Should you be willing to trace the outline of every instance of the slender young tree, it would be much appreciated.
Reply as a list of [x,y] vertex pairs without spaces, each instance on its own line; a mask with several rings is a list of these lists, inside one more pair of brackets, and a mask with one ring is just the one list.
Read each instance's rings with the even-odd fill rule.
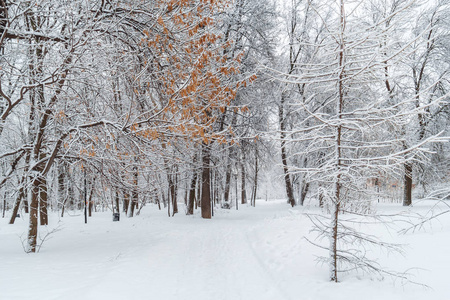
[[[320,235],[329,237],[329,257],[325,258],[330,267],[330,280],[337,282],[339,273],[348,269],[359,268],[371,271],[384,272],[379,268],[374,268],[372,263],[363,250],[353,249],[351,242],[355,240],[377,244],[382,244],[363,235],[341,220],[342,212],[365,214],[370,214],[370,201],[364,201],[363,195],[368,195],[365,184],[369,178],[400,171],[403,165],[420,156],[421,148],[424,142],[402,149],[402,140],[392,138],[392,132],[399,134],[406,124],[419,113],[411,105],[415,98],[406,96],[401,101],[401,105],[393,101],[388,91],[384,90],[386,65],[392,64],[391,58],[405,58],[408,53],[405,48],[401,48],[387,58],[383,53],[389,50],[383,42],[393,29],[394,24],[387,28],[379,21],[367,23],[363,6],[354,7],[346,0],[329,1],[330,10],[313,2],[309,2],[311,9],[324,24],[325,29],[314,45],[316,54],[307,60],[298,60],[296,67],[298,71],[294,74],[286,74],[287,81],[301,86],[304,97],[300,97],[296,105],[304,114],[304,119],[299,122],[290,134],[294,137],[293,141],[306,147],[297,150],[295,156],[304,157],[305,154],[323,157],[315,167],[300,166],[297,171],[306,174],[320,186],[322,200],[330,213],[327,225],[324,221],[313,220]],[[389,13],[388,17],[401,13],[411,7],[409,2],[405,3]],[[302,40],[297,41],[302,46]]]

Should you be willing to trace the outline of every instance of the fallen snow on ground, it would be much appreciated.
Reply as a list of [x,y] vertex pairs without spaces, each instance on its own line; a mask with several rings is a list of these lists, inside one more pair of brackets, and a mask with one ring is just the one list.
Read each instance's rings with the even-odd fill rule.
[[[120,222],[112,222],[111,213],[97,213],[84,224],[84,217],[80,214],[60,218],[55,214],[50,215],[50,225],[40,229],[41,236],[55,228],[61,229],[48,237],[38,254],[24,254],[21,242],[25,235],[28,219],[18,219],[15,225],[7,225],[7,218],[0,220],[0,300],[25,299],[162,299],[229,300],[248,299],[298,299],[307,300],[334,299],[384,299],[450,299],[450,286],[446,279],[450,265],[450,213],[442,216],[418,231],[400,236],[396,231],[408,223],[389,229],[381,225],[364,225],[368,231],[389,241],[405,244],[405,256],[381,252],[379,262],[390,270],[403,271],[408,269],[414,276],[412,280],[428,285],[431,289],[386,278],[382,280],[376,275],[353,273],[341,276],[341,283],[328,282],[328,266],[316,263],[316,257],[328,253],[307,242],[304,237],[315,238],[310,232],[311,222],[303,213],[319,213],[316,207],[297,207],[292,209],[283,201],[257,201],[257,208],[241,205],[238,210],[216,210],[214,219],[204,220],[197,214],[189,216],[180,213],[169,219],[166,211],[160,211],[154,206],[146,206],[138,217],[128,218],[121,216]],[[404,210],[400,205],[381,205],[377,210],[391,214]],[[431,207],[432,203],[420,203],[411,209],[417,212],[424,213]]]

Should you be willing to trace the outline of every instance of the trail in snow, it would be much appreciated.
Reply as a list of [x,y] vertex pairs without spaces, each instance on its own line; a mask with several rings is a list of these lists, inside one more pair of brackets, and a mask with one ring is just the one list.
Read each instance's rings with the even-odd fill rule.
[[[145,208],[140,216],[133,218],[122,218],[120,222],[112,222],[110,213],[97,213],[84,225],[82,216],[66,217],[59,222],[56,214],[51,216],[49,230],[58,226],[64,227],[44,243],[40,254],[24,254],[21,248],[19,235],[26,231],[27,220],[18,220],[18,224],[9,226],[4,219],[0,224],[0,299],[164,299],[226,300],[249,299],[347,299],[361,297],[365,299],[420,299],[424,297],[445,300],[450,290],[441,276],[447,270],[438,266],[449,261],[446,254],[450,249],[450,242],[440,240],[440,249],[433,249],[434,256],[426,261],[426,266],[434,269],[417,279],[430,279],[437,286],[437,290],[431,291],[416,287],[401,288],[388,281],[373,281],[373,277],[348,275],[339,285],[327,282],[327,266],[316,265],[315,256],[324,254],[302,238],[310,233],[311,222],[300,213],[308,208],[291,209],[283,202],[258,202],[256,208],[242,206],[240,210],[216,210],[217,215],[211,220],[202,220],[199,215],[189,216],[179,214],[169,219],[165,213],[151,206]],[[415,260],[413,264],[405,258],[389,257],[381,259],[391,267],[420,266],[420,256],[432,250],[421,244],[422,240],[430,242],[435,238],[440,238],[450,232],[450,220],[445,219],[440,228],[436,228],[434,232],[398,237],[406,241],[411,241],[413,248],[410,254]]]

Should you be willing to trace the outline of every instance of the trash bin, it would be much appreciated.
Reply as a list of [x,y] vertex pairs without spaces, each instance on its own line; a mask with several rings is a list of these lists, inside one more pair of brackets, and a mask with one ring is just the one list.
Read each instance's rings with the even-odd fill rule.
[[116,221],[120,221],[120,213],[113,213],[113,221],[115,222]]

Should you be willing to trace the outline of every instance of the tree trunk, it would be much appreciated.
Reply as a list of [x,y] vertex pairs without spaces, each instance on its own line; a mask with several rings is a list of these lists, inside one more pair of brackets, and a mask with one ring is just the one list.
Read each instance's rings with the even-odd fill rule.
[[309,189],[309,183],[304,180],[302,180],[300,196],[299,203],[302,207],[304,204],[304,202]]
[[66,204],[68,198],[67,198],[63,201],[61,211],[61,217],[64,217],[65,208]]
[[[403,206],[411,206],[412,204],[412,172],[413,166],[411,162],[406,160],[403,164],[404,169],[403,186]],[[403,142],[403,148],[404,150],[408,149],[408,145],[404,140]]]
[[130,200],[130,196],[128,192],[126,192],[124,193],[123,206],[123,211],[125,214],[126,216],[128,213],[129,204]]
[[170,190],[171,194],[172,204],[173,209],[172,216],[174,216],[177,212],[178,214],[177,196],[177,186],[176,180],[172,182]]
[[211,206],[210,183],[210,149],[207,144],[203,143],[202,146],[202,185],[201,189],[202,193],[201,200],[201,212],[202,218],[211,219]]
[[214,177],[213,190],[214,190],[213,197],[213,208],[214,210],[214,206],[218,203],[219,187],[219,182],[220,182],[219,178],[219,174],[216,168],[215,169],[214,173]]
[[158,196],[154,196],[156,197],[156,201],[158,205],[158,209],[161,210],[161,203],[159,202],[161,202],[159,197]]
[[26,197],[25,190],[24,186],[26,178],[26,177],[25,173],[23,176],[20,184],[21,186],[19,190],[13,210],[13,212],[10,219],[9,224],[14,224],[17,214],[19,211],[20,206],[22,199],[24,199]]
[[227,162],[225,178],[225,183],[224,196],[224,200],[227,204],[228,203],[230,199],[229,195],[230,196],[231,178],[231,174],[232,170],[229,156],[228,155]]
[[120,214],[120,199],[118,191],[116,191],[115,194],[115,204],[116,212]]
[[[241,161],[241,204],[245,204],[247,203],[246,190],[246,174],[245,165],[245,161]],[[243,159],[244,160],[245,160],[244,156]]]
[[3,207],[2,218],[5,218],[6,206],[6,194],[3,198]]
[[330,253],[331,264],[330,267],[330,280],[338,283],[338,267],[337,263],[338,259],[337,252],[338,230],[338,219],[340,207],[340,203],[338,200],[340,196],[340,187],[337,181],[336,186],[335,197],[337,197],[333,202],[332,208],[331,223]]
[[167,197],[168,211],[168,215],[170,218],[171,214],[170,210],[171,204],[170,206],[171,200],[171,195],[170,188],[171,190],[170,184],[169,182],[169,185],[167,193]]
[[[200,171],[197,176],[197,187],[196,192],[197,194],[196,199],[197,199],[195,203],[195,209],[198,209],[198,206],[201,205],[202,193],[202,174]],[[201,171],[203,172],[203,168]]]
[[[73,187],[70,183],[67,188],[68,192],[68,199],[66,200],[66,204],[68,201],[69,209],[73,210],[75,206],[75,200],[74,202],[75,196],[75,195]],[[67,182],[71,182],[72,179],[74,180],[74,178],[69,178],[68,178]],[[65,206],[67,209],[67,204]],[[66,175],[68,175],[67,173]]]
[[235,196],[236,210],[238,210],[239,203],[238,202],[238,174],[236,173],[234,177],[235,177]]
[[163,203],[163,207],[166,208],[167,206],[166,198],[165,195],[164,191],[161,192],[161,196]]
[[184,203],[185,207],[188,207],[189,195],[190,187],[189,189],[189,184],[187,179],[187,177],[185,181],[184,192]]
[[34,178],[32,185],[32,192],[30,208],[29,222],[28,239],[28,247],[27,252],[35,253],[36,251],[37,238],[38,224],[38,216],[39,198],[39,194],[40,184],[38,178]]
[[409,162],[405,162],[404,165],[404,189],[403,202],[403,206],[411,206],[412,204],[412,164]]
[[[227,160],[225,178],[224,197],[224,201],[227,202],[231,206],[230,192],[231,188],[232,167],[232,161],[231,157],[233,154],[233,148],[229,148],[227,152]],[[232,121],[231,122],[231,126],[233,129],[236,124],[237,120],[237,114],[233,113]]]
[[196,210],[197,210],[199,205],[201,201],[201,175],[200,172],[197,176],[196,194],[195,209]]
[[46,176],[40,176],[38,177],[39,185],[39,205],[40,215],[39,213],[40,219],[40,225],[48,225],[48,211],[47,207],[48,203],[47,184],[47,181],[45,177]]
[[129,217],[133,217],[134,215],[135,209],[139,208],[138,207],[139,200],[138,185],[138,179],[139,175],[137,166],[134,167],[133,178],[133,190],[131,196],[131,203]]
[[91,217],[92,217],[92,210],[94,205],[93,201],[92,197],[93,198],[94,187],[92,183],[91,188],[88,201],[88,216]]
[[129,217],[133,217],[134,215],[135,210],[138,206],[138,197],[139,199],[138,192],[134,190],[133,190],[131,194],[131,201],[129,213]]
[[288,202],[292,207],[296,205],[290,176],[287,162],[286,139],[286,128],[284,112],[284,104],[286,101],[286,97],[285,93],[282,93],[280,106],[279,107],[279,121],[280,125],[281,147],[281,157],[285,182],[286,193],[288,198]]
[[256,148],[255,159],[255,172],[253,190],[251,202],[251,203],[254,208],[256,205],[256,199],[258,184],[258,174],[259,170],[258,163],[258,151]]
[[[20,204],[23,197],[23,187],[21,187],[18,195],[16,199],[12,213],[9,223],[10,224],[14,224],[17,214],[19,211]],[[3,201],[4,203],[3,205],[5,210],[6,202],[6,198],[5,196]],[[3,213],[3,219],[5,216],[4,211]]]
[[172,199],[173,211],[172,216],[174,216],[177,212],[178,214],[178,206],[177,202],[178,192],[178,178],[177,174],[178,172],[178,168],[175,169],[175,173],[173,176],[174,180],[173,178],[171,189]]
[[[194,207],[194,203],[196,200],[195,194],[196,192],[197,172],[198,171],[194,168],[192,174],[192,178],[190,186],[189,195],[187,214],[188,215],[192,215],[193,213]],[[197,156],[194,156],[194,165],[195,167],[195,157]]]
[[[24,211],[27,215],[29,212],[28,193],[28,188],[24,188],[23,193],[23,205]],[[25,170],[28,171],[29,169],[29,162],[31,158],[31,153],[29,152],[27,152],[25,160]],[[27,178],[28,178],[26,174],[24,174],[23,177],[23,184],[26,184],[27,182]]]
[[62,208],[63,209],[64,209],[64,205],[67,198],[66,195],[67,195],[66,191],[65,180],[65,169],[63,161],[59,161],[57,170],[58,172],[58,179],[57,177],[58,185],[57,184],[58,192],[58,202]]
[[292,186],[290,176],[287,165],[287,157],[286,152],[284,146],[285,142],[282,142],[282,148],[281,152],[283,167],[284,176],[286,189],[286,193],[288,198],[288,202],[293,208],[295,205],[295,200]]
[[[341,151],[342,129],[342,124],[339,122],[336,130],[335,155],[335,166],[336,176],[334,184],[334,197],[332,200],[332,208],[330,230],[331,228],[330,237],[330,280],[338,283],[338,251],[337,247],[338,237],[338,228],[339,224],[338,220],[341,202],[341,173],[342,155]],[[345,17],[344,0],[340,0],[340,27],[341,39],[339,42],[339,65],[338,100],[336,104],[336,113],[338,120],[341,121],[344,108],[344,82],[345,74],[344,76],[345,67],[344,44],[345,42],[342,38],[345,28]]]
[[[300,175],[299,184],[299,203],[302,207],[303,206],[309,189],[310,184],[306,180],[306,173],[305,175],[304,173]],[[303,156],[302,161],[302,167],[305,168],[307,167],[308,162],[308,158],[307,156]]]
[[324,196],[323,189],[321,185],[319,185],[318,190],[319,206],[321,208],[325,207],[324,206]]

